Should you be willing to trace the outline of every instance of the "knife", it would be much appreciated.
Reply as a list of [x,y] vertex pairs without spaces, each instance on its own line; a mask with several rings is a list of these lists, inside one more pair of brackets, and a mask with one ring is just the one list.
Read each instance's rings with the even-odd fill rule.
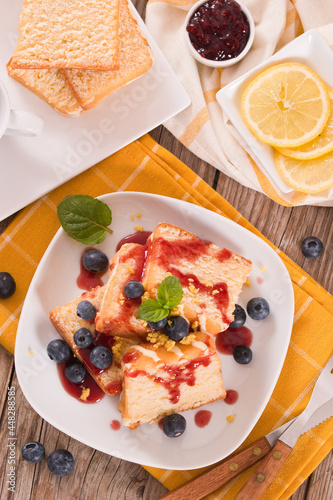
[[[163,496],[158,500],[199,500],[211,493],[268,454],[272,456],[276,450],[281,457],[279,460],[273,458],[274,462],[281,467],[300,435],[319,423],[333,415],[333,355],[320,372],[310,400],[304,411],[297,417],[271,432],[240,451],[233,454],[212,469],[200,475]],[[282,455],[280,448],[281,437],[290,429],[293,436],[293,440],[290,449],[286,444],[285,459],[281,461]],[[260,485],[265,492],[274,476],[269,481],[265,480],[259,483],[256,477],[258,472],[253,475],[255,486]],[[245,491],[245,496],[236,499],[239,500],[244,499],[248,500],[252,494]],[[239,494],[248,486],[249,480]],[[301,423],[295,429],[297,421]],[[273,448],[278,443],[278,449]]]

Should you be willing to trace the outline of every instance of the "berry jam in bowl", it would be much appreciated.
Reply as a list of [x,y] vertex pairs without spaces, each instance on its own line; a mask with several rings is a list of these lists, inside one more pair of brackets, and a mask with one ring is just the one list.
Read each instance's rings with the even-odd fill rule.
[[226,67],[235,64],[241,60],[251,48],[254,39],[255,25],[251,14],[245,6],[234,0],[200,0],[195,3],[187,14],[184,26],[185,36],[189,50],[195,59],[204,64],[213,67]]

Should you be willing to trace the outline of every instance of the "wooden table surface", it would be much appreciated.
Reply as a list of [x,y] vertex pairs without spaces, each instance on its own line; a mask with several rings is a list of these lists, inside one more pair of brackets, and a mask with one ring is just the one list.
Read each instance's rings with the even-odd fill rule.
[[[38,416],[25,399],[18,384],[12,355],[0,346],[0,397],[1,417],[0,440],[2,444],[0,454],[0,499],[10,499],[29,500],[50,499],[64,500],[69,498],[87,500],[100,499],[125,500],[155,500],[167,491],[162,485],[145,471],[141,466],[112,457],[90,448],[70,438],[57,430]],[[243,187],[196,157],[176,140],[164,127],[161,126],[151,132],[152,137],[188,165],[267,237],[331,293],[333,289],[333,209],[324,207],[308,207],[286,208],[276,204],[263,195]],[[63,479],[58,478],[49,472],[45,460],[35,466],[22,460],[20,454],[21,445],[30,440],[41,441],[45,445],[47,454],[57,448],[69,448],[76,460],[75,472]],[[291,497],[292,500],[333,500],[333,452],[331,452],[312,474]],[[15,494],[8,491],[8,470],[6,442],[8,437],[7,420],[7,387],[15,387],[17,412],[16,431],[17,440],[15,464],[16,470],[16,487]],[[324,251],[321,257],[313,261],[304,258],[300,249],[300,244],[304,238],[311,235],[317,236],[323,241]],[[144,15],[145,0],[138,0],[137,7],[140,13]],[[3,231],[12,218],[0,223],[0,233]],[[1,262],[0,270],[5,271],[5,263]]]

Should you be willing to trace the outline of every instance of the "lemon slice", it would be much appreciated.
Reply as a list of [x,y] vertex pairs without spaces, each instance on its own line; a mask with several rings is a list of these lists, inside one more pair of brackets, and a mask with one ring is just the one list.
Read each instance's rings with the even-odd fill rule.
[[275,150],[275,164],[281,176],[286,183],[295,190],[303,193],[314,194],[333,186],[333,151],[316,159],[308,160],[298,160],[287,157]]
[[331,111],[329,116],[328,121],[322,132],[316,138],[309,142],[295,149],[291,148],[277,148],[282,154],[291,158],[306,160],[318,158],[332,151],[333,149],[333,91],[329,88],[330,103]]
[[312,140],[322,132],[328,120],[330,112],[330,101],[328,91],[324,83],[317,74],[305,65],[293,62],[280,64],[272,67],[257,76],[249,85],[244,92],[241,103],[241,111],[244,121],[255,136],[263,142],[282,148],[298,147]]

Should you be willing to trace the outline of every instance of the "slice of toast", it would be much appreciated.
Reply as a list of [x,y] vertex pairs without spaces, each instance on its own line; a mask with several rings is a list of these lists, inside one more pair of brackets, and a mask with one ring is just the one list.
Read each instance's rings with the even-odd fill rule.
[[119,21],[119,0],[97,0],[93,2],[86,0],[56,0],[25,0],[19,21],[19,37],[14,53],[12,63],[12,68],[37,69],[60,68],[78,68],[102,70],[108,70],[117,68],[119,64],[119,37],[118,33]]
[[[133,344],[132,341],[115,337],[105,337],[96,332],[95,320],[87,321],[77,316],[76,309],[79,302],[83,300],[88,300],[99,310],[105,290],[105,285],[102,287],[97,287],[88,292],[86,292],[76,299],[68,304],[57,308],[50,312],[50,319],[59,334],[67,343],[76,357],[81,361],[87,370],[99,386],[106,394],[113,395],[119,393],[122,387],[122,377],[121,360],[127,348]],[[76,331],[81,328],[87,328],[94,334],[95,338],[93,346],[98,345],[105,345],[111,349],[113,353],[113,361],[110,367],[104,370],[98,369],[92,365],[89,359],[90,349],[81,349],[76,346],[73,337]]]
[[214,342],[209,335],[197,331],[194,341],[188,346],[178,342],[169,352],[165,347],[154,348],[153,344],[147,343],[130,347],[123,358],[122,365],[124,374],[123,387],[119,403],[123,424],[132,430],[143,423],[155,423],[170,413],[183,411],[196,408],[220,399],[224,399],[226,394],[221,371],[221,361],[215,350]]
[[17,81],[41,98],[59,112],[67,116],[78,116],[83,110],[83,109],[78,102],[73,92],[62,73],[59,69],[16,69],[11,66],[11,59],[7,65],[8,75]]
[[156,298],[156,291],[158,286],[168,274],[178,277],[183,288],[183,298],[178,308],[179,314],[192,322],[198,322],[200,330],[211,335],[216,335],[227,328],[233,319],[233,312],[242,287],[252,268],[251,262],[245,258],[224,248],[220,248],[212,243],[206,243],[191,233],[178,227],[165,223],[158,225],[148,239],[148,250],[143,281],[144,286],[151,297]]
[[132,243],[128,243],[123,245],[120,249],[110,261],[110,268],[111,272],[101,304],[100,309],[96,316],[96,326],[99,331],[109,335],[115,335],[128,338],[133,338],[134,340],[145,339],[147,333],[151,330],[145,322],[137,318],[137,313],[142,299],[130,299],[125,296],[124,292],[124,288],[127,283],[132,280],[140,281],[142,275],[145,262],[146,246]]
[[68,69],[62,70],[83,109],[90,109],[97,105],[100,101],[113,92],[147,72],[151,66],[153,61],[152,52],[146,39],[141,32],[136,19],[133,16],[129,8],[127,0],[120,0],[119,25],[119,68],[113,71],[97,71]]

